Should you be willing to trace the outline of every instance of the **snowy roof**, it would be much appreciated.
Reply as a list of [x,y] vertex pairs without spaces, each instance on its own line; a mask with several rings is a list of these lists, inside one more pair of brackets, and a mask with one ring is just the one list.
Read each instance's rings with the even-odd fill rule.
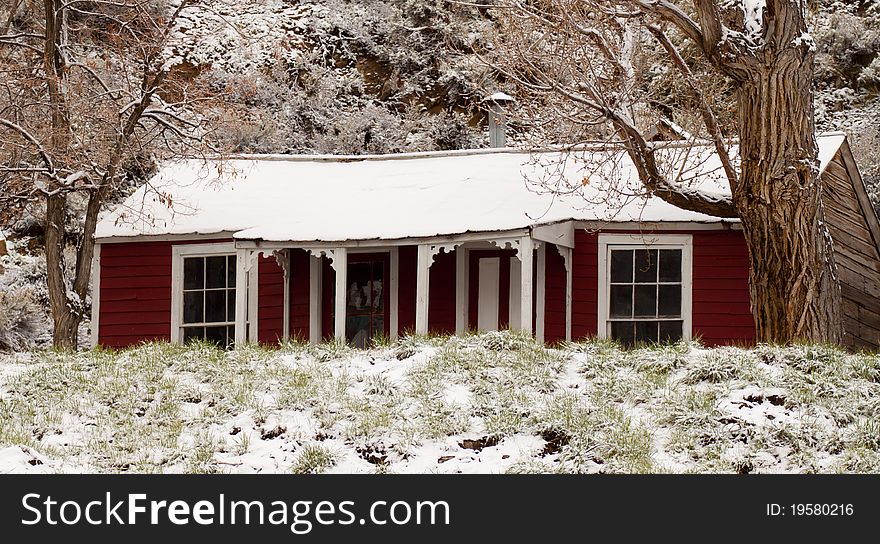
[[[646,197],[626,154],[588,146],[575,152],[546,151],[538,153],[507,149],[499,149],[364,156],[246,156],[219,161],[187,160],[166,163],[156,176],[100,221],[95,235],[99,239],[131,236],[233,233],[235,239],[299,242],[394,239],[511,230],[570,220],[610,222],[719,222],[723,219],[680,209],[654,197]],[[718,158],[709,147],[670,146],[662,150],[667,173],[692,189],[721,199],[730,197]],[[818,136],[820,167],[823,171],[845,139],[843,132]]]

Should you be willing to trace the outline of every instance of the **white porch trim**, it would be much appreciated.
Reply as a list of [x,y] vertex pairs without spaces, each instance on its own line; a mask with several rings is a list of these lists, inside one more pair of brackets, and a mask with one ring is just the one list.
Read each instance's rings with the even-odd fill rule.
[[463,246],[459,246],[455,249],[456,255],[456,299],[455,303],[456,319],[455,329],[457,335],[462,335],[466,333],[468,329],[469,275],[468,249]]
[[[468,233],[427,237],[420,237],[393,239],[350,240],[331,242],[307,241],[274,241],[252,240],[235,240],[235,248],[245,248],[254,249],[258,248],[267,249],[300,248],[310,250],[326,250],[336,248],[386,248],[391,246],[422,245],[446,246],[469,242],[501,240],[518,240],[522,237],[529,235],[530,229],[525,228],[500,231]],[[189,235],[190,240],[200,235]]]
[[[236,252],[236,296],[235,319],[235,345],[244,345],[247,341],[248,336],[247,329],[247,316],[248,312],[247,295],[248,280],[247,275],[247,262],[249,250],[239,248]],[[176,307],[180,304],[173,304],[172,308]]]
[[248,261],[246,266],[248,283],[247,288],[248,312],[248,343],[259,343],[258,315],[259,309],[258,286],[260,251],[253,251],[248,257]]
[[91,265],[91,320],[90,324],[91,330],[91,337],[90,341],[92,347],[97,346],[99,341],[100,301],[101,250],[102,245],[99,243],[95,243]]
[[309,255],[309,340],[311,344],[316,345],[320,343],[322,338],[322,297],[323,275],[322,259],[320,255]]
[[532,237],[533,239],[554,244],[558,246],[570,248],[574,247],[574,221],[563,222],[537,226],[532,229]]
[[282,340],[286,342],[290,339],[290,293],[291,271],[291,266],[290,249],[274,251],[276,260],[283,271],[283,321]]
[[335,294],[334,327],[334,336],[337,341],[345,342],[346,311],[347,271],[347,249],[343,247],[339,247],[334,250],[334,257],[332,263],[335,273]]
[[532,327],[533,278],[533,243],[531,237],[527,235],[520,239],[519,247],[517,252],[521,265],[521,291],[520,313],[521,315],[520,330],[532,333]]
[[430,267],[432,262],[431,249],[428,244],[419,244],[417,252],[416,304],[415,327],[416,334],[427,334],[429,313],[428,303],[429,293],[429,281]]
[[572,290],[573,282],[573,248],[559,248],[563,253],[564,262],[566,273],[565,310],[565,337],[567,341],[572,341],[572,308],[573,294]]
[[536,317],[535,322],[535,333],[537,341],[543,343],[545,336],[545,308],[546,286],[546,252],[547,244],[543,242],[538,248],[537,255],[536,301],[535,304]]
[[389,251],[390,254],[389,259],[389,290],[389,336],[392,341],[397,340],[399,335],[399,247],[392,247]]

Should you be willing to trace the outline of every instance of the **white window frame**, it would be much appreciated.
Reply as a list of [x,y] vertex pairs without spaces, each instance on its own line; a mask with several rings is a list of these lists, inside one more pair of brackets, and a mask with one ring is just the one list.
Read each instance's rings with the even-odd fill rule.
[[610,251],[616,249],[682,249],[681,307],[682,319],[682,338],[689,341],[692,337],[692,300],[693,278],[693,235],[671,234],[600,234],[598,240],[598,309],[597,332],[599,338],[609,338],[610,264]]
[[[223,242],[221,243],[189,244],[176,245],[172,246],[172,260],[171,327],[170,335],[172,343],[181,343],[183,337],[182,332],[183,324],[182,320],[183,308],[183,286],[184,258],[191,257],[210,257],[234,255],[239,259],[234,242]],[[248,280],[248,290],[252,293],[256,293],[257,273],[250,273]],[[241,267],[237,266],[236,274],[240,273]],[[236,300],[240,295],[236,291]]]

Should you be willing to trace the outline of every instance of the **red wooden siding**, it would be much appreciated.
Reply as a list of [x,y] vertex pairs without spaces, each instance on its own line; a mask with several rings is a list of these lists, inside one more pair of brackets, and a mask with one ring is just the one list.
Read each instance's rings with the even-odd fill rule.
[[398,302],[399,306],[398,315],[398,329],[401,335],[413,332],[415,328],[416,298],[417,256],[417,246],[403,246],[399,247],[398,279]]
[[171,316],[171,279],[172,245],[167,242],[105,244],[101,248],[100,290],[99,343],[108,347],[126,347],[145,340],[170,340]]
[[428,327],[431,332],[441,334],[455,334],[456,269],[456,257],[454,252],[441,252],[436,255],[429,274],[429,312]]
[[258,339],[261,344],[277,344],[283,337],[283,298],[284,282],[283,269],[277,262],[274,256],[260,256],[258,264],[259,268],[258,275]]
[[[693,238],[692,328],[694,337],[699,337],[706,346],[730,344],[750,345],[754,343],[754,323],[750,308],[748,277],[749,264],[747,248],[741,231],[674,231],[669,234],[691,234]],[[597,335],[598,275],[598,235],[580,229],[577,233],[573,259],[573,317],[572,329],[573,339]]]
[[742,231],[697,231],[693,233],[693,283],[692,300],[693,334],[701,339],[706,346],[730,344],[753,345],[755,340],[755,324],[750,308],[750,297],[748,280],[749,270],[748,252]]
[[290,253],[290,264],[291,268],[290,283],[290,339],[308,340],[310,333],[310,255],[303,249],[292,249]]
[[[172,242],[135,242],[103,244],[101,257],[99,343],[109,347],[123,347],[152,339],[170,340]],[[748,282],[748,253],[741,231],[691,231],[693,238],[693,282],[692,299],[693,333],[707,345],[754,343],[754,324],[750,309]],[[572,338],[588,337],[597,335],[598,273],[597,234],[578,229],[573,253]],[[274,344],[282,337],[283,317],[283,272],[272,256],[259,261],[259,341]],[[453,333],[455,328],[455,253],[436,255],[430,277],[429,328],[432,332]],[[546,255],[545,341],[561,341],[565,335],[565,276],[564,261],[554,245],[548,243]],[[304,339],[309,337],[309,256],[304,250],[292,250],[291,256],[290,313],[291,336]],[[398,321],[401,334],[412,331],[415,325],[416,271],[417,250],[416,246],[401,246],[399,250]],[[506,327],[509,313],[509,260],[514,254],[513,250],[470,251],[469,327],[476,326],[478,281],[478,259],[482,257],[501,257],[499,323]],[[335,275],[327,259],[323,259],[322,338],[333,337],[332,304]],[[208,241],[195,240],[175,243],[204,243]]]
[[598,241],[597,234],[578,229],[575,233],[575,245],[572,258],[572,338],[576,339],[597,336],[598,282]]
[[555,245],[548,243],[546,247],[545,268],[545,317],[544,340],[548,343],[558,342],[565,339],[565,316],[566,279],[565,261]]

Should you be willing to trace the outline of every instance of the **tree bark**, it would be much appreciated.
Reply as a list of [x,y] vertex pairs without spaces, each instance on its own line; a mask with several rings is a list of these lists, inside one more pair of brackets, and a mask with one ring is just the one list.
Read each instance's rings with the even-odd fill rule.
[[783,42],[778,54],[770,55],[770,47],[756,70],[738,89],[741,176],[733,198],[742,222],[750,256],[750,282],[752,311],[755,318],[758,342],[785,343],[793,341],[838,342],[841,336],[840,291],[829,233],[825,225],[822,201],[822,182],[818,175],[817,153],[812,100],[813,53],[807,44],[796,47]]
[[65,245],[64,235],[67,204],[65,195],[59,194],[47,197],[45,241],[45,255],[47,267],[47,283],[50,307],[54,325],[53,334],[53,344],[55,348],[76,349],[78,342],[78,327],[82,319],[82,300],[69,289],[65,278],[63,249]]
[[[67,207],[67,198],[63,190],[46,197],[45,249],[47,269],[47,285],[51,312],[54,326],[53,333],[53,346],[57,348],[76,349],[78,342],[78,327],[82,319],[85,293],[77,294],[68,284],[65,277],[64,255]],[[63,51],[65,31],[65,9],[58,0],[44,0],[45,18],[44,67],[51,106],[51,146],[53,154],[65,156],[70,140],[70,129],[69,114],[63,85],[67,70]],[[58,188],[50,185],[50,190]]]

